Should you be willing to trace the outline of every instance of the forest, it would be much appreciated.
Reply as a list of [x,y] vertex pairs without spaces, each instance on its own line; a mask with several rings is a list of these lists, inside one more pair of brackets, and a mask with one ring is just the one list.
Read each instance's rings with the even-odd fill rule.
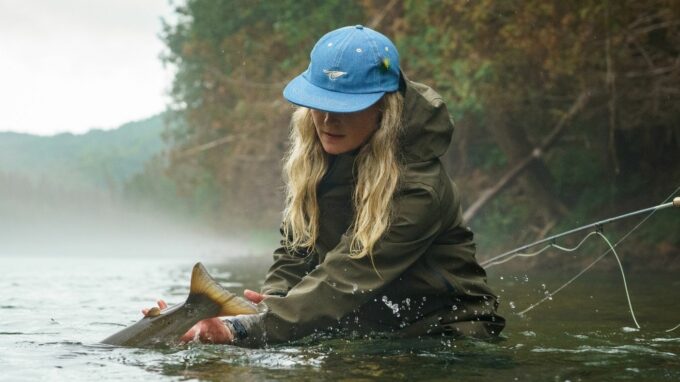
[[[680,2],[669,0],[614,1],[601,0],[565,1],[356,0],[296,1],[190,0],[175,6],[176,20],[165,21],[161,36],[167,48],[160,59],[176,70],[163,135],[169,148],[127,186],[130,194],[152,190],[159,195],[178,190],[193,212],[219,230],[250,229],[276,233],[283,199],[281,160],[287,147],[288,125],[293,108],[280,94],[288,80],[305,70],[312,45],[327,31],[346,25],[364,24],[390,37],[398,47],[402,69],[413,80],[432,86],[444,97],[456,126],[453,143],[443,161],[462,193],[464,214],[477,236],[482,258],[566,229],[625,212],[659,204],[680,187]],[[680,267],[680,212],[663,211],[648,219],[622,248],[629,267]],[[606,227],[605,233],[620,238],[639,221],[634,220]],[[159,187],[157,183],[166,176],[172,179],[175,187]],[[560,264],[571,260],[552,259]]]

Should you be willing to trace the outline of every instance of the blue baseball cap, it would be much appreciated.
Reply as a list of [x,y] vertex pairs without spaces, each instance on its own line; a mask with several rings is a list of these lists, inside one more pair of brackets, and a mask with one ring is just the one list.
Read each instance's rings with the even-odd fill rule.
[[345,27],[329,32],[317,42],[310,54],[310,63],[308,69],[288,83],[283,92],[283,96],[292,103],[309,108],[330,112],[345,113],[361,111],[369,107],[379,100],[385,93],[397,91],[399,87],[400,72],[399,65],[399,57],[396,47],[386,36],[362,25]]

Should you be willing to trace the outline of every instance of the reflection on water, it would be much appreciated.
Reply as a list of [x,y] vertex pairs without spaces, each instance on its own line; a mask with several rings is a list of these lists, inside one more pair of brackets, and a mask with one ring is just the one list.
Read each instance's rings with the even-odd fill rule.
[[[34,380],[97,379],[198,380],[304,380],[435,379],[476,380],[480,379],[517,380],[678,380],[680,376],[680,329],[669,333],[664,331],[680,322],[680,309],[673,295],[680,283],[675,275],[629,275],[629,289],[642,330],[634,330],[618,273],[594,269],[555,297],[522,317],[513,314],[534,303],[574,275],[560,272],[522,272],[494,269],[489,279],[502,298],[501,313],[508,317],[508,326],[500,340],[492,341],[454,340],[446,337],[400,340],[382,338],[305,340],[296,344],[265,349],[245,349],[228,346],[195,344],[174,348],[153,350],[116,348],[98,344],[99,340],[140,318],[140,310],[162,296],[174,304],[186,296],[192,261],[173,260],[44,258],[26,259],[0,257],[3,272],[0,283],[0,380]],[[208,270],[234,292],[245,288],[258,289],[269,257],[247,257],[208,262]]]

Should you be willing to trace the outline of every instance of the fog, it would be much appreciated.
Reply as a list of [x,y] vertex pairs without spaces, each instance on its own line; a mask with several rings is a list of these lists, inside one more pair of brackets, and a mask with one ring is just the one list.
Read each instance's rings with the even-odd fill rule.
[[228,256],[260,254],[267,253],[266,249],[241,234],[226,232],[216,232],[195,220],[187,221],[160,211],[153,211],[149,208],[131,205],[108,193],[74,186],[64,186],[45,181],[35,182],[19,178],[5,178],[0,186],[0,256],[75,256],[98,257],[185,257],[192,260],[221,259]]

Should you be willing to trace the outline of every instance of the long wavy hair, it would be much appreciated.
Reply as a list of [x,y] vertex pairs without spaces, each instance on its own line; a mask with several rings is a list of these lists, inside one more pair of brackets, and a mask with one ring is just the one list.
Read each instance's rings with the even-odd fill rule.
[[[360,149],[355,161],[354,170],[357,177],[353,198],[354,210],[354,220],[350,227],[351,232],[350,257],[359,258],[368,255],[372,257],[374,246],[388,228],[391,220],[393,196],[398,187],[401,169],[398,153],[398,142],[402,127],[403,96],[398,92],[385,94],[381,101],[381,116],[378,128]],[[301,106],[293,113],[290,137],[291,144],[285,159],[284,171],[286,184],[286,203],[283,215],[283,223],[284,236],[292,249],[314,248],[319,232],[319,207],[317,201],[317,187],[327,170],[328,164],[328,154],[324,151],[315,129],[310,109]]]

